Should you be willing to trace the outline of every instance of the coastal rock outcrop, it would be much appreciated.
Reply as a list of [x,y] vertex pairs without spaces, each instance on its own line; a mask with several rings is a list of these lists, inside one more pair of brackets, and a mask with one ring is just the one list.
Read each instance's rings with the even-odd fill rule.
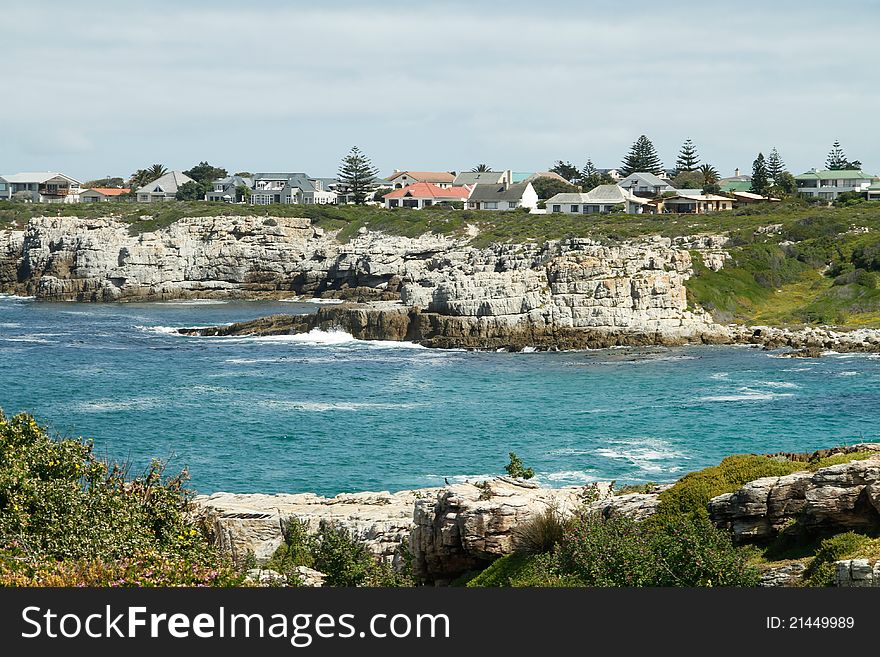
[[854,530],[868,532],[880,530],[880,444],[860,445],[860,449],[877,451],[877,455],[863,460],[857,460],[820,469],[814,472],[804,471],[780,477],[768,477],[749,482],[737,491],[714,497],[709,504],[710,517],[716,525],[730,530],[739,542],[766,540],[773,537],[792,521],[797,521],[804,530],[820,532],[834,532]]

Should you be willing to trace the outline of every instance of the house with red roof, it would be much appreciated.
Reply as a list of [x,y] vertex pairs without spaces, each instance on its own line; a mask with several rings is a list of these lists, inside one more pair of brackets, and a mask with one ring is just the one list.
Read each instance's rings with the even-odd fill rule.
[[443,203],[466,202],[470,195],[472,189],[468,187],[453,187],[443,188],[431,183],[415,183],[388,193],[384,197],[384,202],[387,209],[402,207],[418,209]]
[[79,195],[80,202],[98,202],[118,199],[119,197],[130,193],[131,190],[126,188],[90,188],[82,191]]

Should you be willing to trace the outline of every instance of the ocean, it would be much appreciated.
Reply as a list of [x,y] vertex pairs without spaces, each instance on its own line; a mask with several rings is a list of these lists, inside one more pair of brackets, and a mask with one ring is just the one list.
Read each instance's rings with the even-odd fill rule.
[[634,348],[557,353],[497,353],[433,350],[406,343],[359,341],[340,331],[276,337],[183,337],[174,328],[223,324],[281,312],[306,314],[318,308],[311,303],[190,301],[143,304],[46,303],[0,295],[0,406],[7,415],[28,411],[56,435],[91,437],[100,456],[129,463],[133,474],[144,469],[153,457],[169,461],[169,472],[187,468],[197,492],[313,492],[324,495],[365,490],[401,490],[502,474],[511,450],[536,471],[538,483],[557,486],[615,479],[618,483],[667,482],[735,453],[803,451],[880,439],[876,418],[880,403],[880,357],[872,354],[830,354],[815,360],[781,358],[778,353],[745,347]]

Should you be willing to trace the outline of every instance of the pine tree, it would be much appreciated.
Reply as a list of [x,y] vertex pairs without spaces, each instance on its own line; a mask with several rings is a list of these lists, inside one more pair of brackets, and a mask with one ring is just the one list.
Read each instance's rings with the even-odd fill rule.
[[785,165],[780,156],[775,146],[771,151],[767,159],[766,165],[768,176],[775,185],[779,182],[781,175],[785,170]]
[[676,174],[687,171],[688,172],[697,170],[699,165],[700,160],[695,147],[689,138],[684,143],[680,151],[676,164]]
[[765,159],[762,153],[759,153],[756,159],[753,163],[752,182],[750,191],[757,194],[764,196],[768,195],[769,187],[768,173]]
[[559,175],[566,180],[570,182],[578,180],[580,173],[576,167],[569,162],[564,162],[561,160],[557,160],[549,170]]
[[352,195],[356,204],[361,204],[365,202],[369,187],[375,183],[378,170],[372,164],[371,160],[366,156],[355,145],[347,156],[342,160],[338,174],[339,181],[348,193]]
[[663,165],[651,141],[643,134],[633,145],[628,154],[623,161],[621,169],[621,174],[625,177],[637,172],[646,172],[661,176],[664,172]]
[[826,160],[826,168],[830,170],[843,170],[849,167],[849,163],[838,139],[832,144],[832,148]]
[[588,159],[584,167],[580,173],[580,183],[583,191],[588,192],[600,185],[604,183],[605,177],[594,165],[591,159]]

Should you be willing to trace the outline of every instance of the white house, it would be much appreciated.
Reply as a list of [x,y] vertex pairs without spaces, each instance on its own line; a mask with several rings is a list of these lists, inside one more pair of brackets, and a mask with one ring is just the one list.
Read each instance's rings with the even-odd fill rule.
[[633,194],[647,198],[651,198],[662,195],[663,193],[676,191],[674,187],[667,181],[651,173],[645,172],[636,172],[624,178],[616,184],[622,188],[628,190]]
[[[729,197],[711,194],[693,193],[679,193],[672,197],[663,199],[662,203],[666,212],[688,214],[703,214],[733,209],[734,200]],[[688,192],[698,192],[702,190],[684,190]]]
[[870,186],[867,191],[867,200],[872,201],[880,201],[880,180],[872,182]]
[[253,184],[252,178],[233,175],[213,181],[211,190],[206,193],[206,200],[215,202],[237,203],[246,200],[240,192],[242,186],[252,190]]
[[615,184],[599,185],[588,193],[563,193],[557,194],[546,201],[547,213],[586,214],[596,214],[622,211],[628,214],[640,214],[646,211],[650,203],[647,199],[637,196]]
[[441,188],[447,188],[452,187],[455,176],[453,173],[446,172],[402,171],[397,169],[385,179],[394,189],[401,189],[410,185],[421,183],[425,183],[432,184]]
[[428,183],[416,183],[390,192],[384,196],[385,207],[389,209],[400,207],[419,209],[443,203],[466,202],[472,189],[465,187],[454,187],[444,188]]
[[253,177],[253,184],[250,202],[257,205],[286,204],[332,204],[337,202],[337,193],[324,189],[324,179],[313,178],[304,173],[256,173]]
[[55,172],[36,172],[0,176],[0,199],[18,199],[31,202],[50,203],[75,203],[79,201],[79,195],[81,191],[81,183],[69,176]]
[[512,184],[477,184],[473,187],[469,197],[467,207],[471,209],[484,210],[513,210],[526,207],[530,210],[537,210],[538,196],[530,182]]
[[799,194],[804,197],[813,197],[833,201],[843,192],[867,192],[873,181],[873,177],[857,170],[818,170],[814,169],[795,177]]
[[169,201],[175,200],[178,189],[188,182],[193,182],[193,179],[181,172],[177,171],[172,171],[136,190],[137,202],[147,203]]

